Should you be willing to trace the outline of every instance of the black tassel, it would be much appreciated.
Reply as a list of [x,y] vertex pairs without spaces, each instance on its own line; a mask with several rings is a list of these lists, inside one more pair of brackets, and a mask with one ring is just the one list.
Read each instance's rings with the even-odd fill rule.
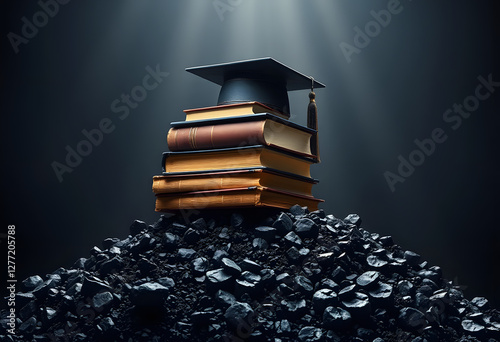
[[318,164],[320,161],[319,149],[318,130],[318,113],[317,106],[315,101],[314,84],[314,79],[311,77],[312,82],[311,87],[311,91],[309,94],[309,98],[310,100],[307,111],[307,127],[317,131],[311,136],[311,153],[315,156],[315,160]]

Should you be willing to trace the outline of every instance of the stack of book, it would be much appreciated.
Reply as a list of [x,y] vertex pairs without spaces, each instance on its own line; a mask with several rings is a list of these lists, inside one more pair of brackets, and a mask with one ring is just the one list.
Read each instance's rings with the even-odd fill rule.
[[[184,110],[186,116],[185,121],[173,122],[167,136],[167,142],[170,152],[164,152],[162,162],[163,173],[153,177],[153,191],[156,196],[156,211],[169,211],[185,209],[225,208],[236,207],[265,207],[288,208],[296,204],[316,210],[321,201],[312,196],[312,186],[319,181],[311,178],[310,165],[318,161],[311,151],[311,142],[316,130],[288,121],[289,113],[257,101],[237,101],[227,104],[219,102],[217,106]],[[258,60],[259,68],[264,63],[273,63],[272,68],[276,68],[277,61]],[[254,61],[243,65],[256,65]]]
[[172,123],[167,135],[167,143],[170,151],[163,154],[163,175],[153,176],[153,190],[156,195],[156,211],[191,208],[238,207],[265,206],[287,208],[298,203],[315,211],[320,200],[314,198],[311,193],[312,187],[318,181],[310,178],[310,165],[314,163],[314,157],[311,153],[310,143],[314,130],[294,123],[285,119],[282,114],[258,102],[252,102],[186,110],[186,121]]

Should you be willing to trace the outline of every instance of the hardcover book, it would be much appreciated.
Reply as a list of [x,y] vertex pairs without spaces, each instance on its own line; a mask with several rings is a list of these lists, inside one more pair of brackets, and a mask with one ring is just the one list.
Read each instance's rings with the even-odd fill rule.
[[310,141],[312,136],[316,131],[280,118],[268,113],[249,115],[234,118],[229,118],[171,123],[172,127],[167,134],[167,141],[170,151],[181,151],[213,149],[257,145],[276,146],[304,155],[312,157]]
[[226,208],[235,207],[268,207],[283,208],[287,209],[296,204],[303,206],[307,206],[309,210],[313,211],[318,209],[318,203],[324,202],[311,196],[306,196],[294,194],[270,188],[262,187],[250,187],[243,188],[197,191],[184,193],[164,194],[156,194],[156,211],[166,211],[184,209]]
[[204,172],[190,172],[168,173],[161,175],[154,176],[152,188],[155,194],[166,193],[170,193],[189,192],[199,190],[214,190],[239,188],[256,186],[272,188],[297,194],[311,196],[312,186],[318,182],[317,180],[267,168],[218,170]]
[[270,168],[291,173],[305,177],[310,177],[310,165],[315,162],[311,159],[300,155],[291,153],[287,150],[260,145],[250,146],[208,150],[202,150],[178,152],[164,152],[162,161],[163,171],[168,173],[173,172],[200,171],[241,168]]

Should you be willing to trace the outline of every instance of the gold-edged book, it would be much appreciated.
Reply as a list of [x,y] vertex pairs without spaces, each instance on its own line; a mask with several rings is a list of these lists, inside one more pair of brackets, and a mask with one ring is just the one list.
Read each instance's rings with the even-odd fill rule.
[[218,118],[240,116],[261,113],[270,113],[285,119],[289,119],[289,116],[273,109],[259,102],[253,101],[251,102],[247,102],[232,104],[190,109],[183,110],[186,115],[186,121],[210,119]]
[[164,173],[195,171],[204,171],[241,168],[270,168],[291,173],[305,177],[310,177],[310,165],[314,163],[313,159],[279,148],[260,145],[248,146],[231,148],[207,150],[202,150],[178,152],[164,152],[162,161],[163,171]]
[[307,206],[309,210],[313,211],[318,209],[318,204],[324,201],[310,196],[299,195],[266,187],[249,187],[243,188],[197,191],[183,193],[161,194],[156,194],[156,211],[173,211],[183,209],[197,209],[222,208],[247,207],[270,207],[288,209],[294,205]]
[[190,192],[204,190],[212,190],[229,189],[259,186],[293,193],[308,196],[312,196],[312,186],[318,182],[317,180],[310,178],[298,176],[290,173],[266,168],[255,168],[253,169],[243,169],[219,170],[204,172],[192,172],[170,173],[154,176],[152,188],[155,194],[168,193]]

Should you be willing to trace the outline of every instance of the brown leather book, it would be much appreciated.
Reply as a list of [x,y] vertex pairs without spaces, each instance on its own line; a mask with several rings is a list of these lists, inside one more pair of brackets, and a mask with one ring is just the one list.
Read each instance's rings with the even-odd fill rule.
[[251,187],[243,188],[199,191],[183,193],[167,194],[160,194],[156,195],[156,211],[173,211],[181,209],[197,209],[220,208],[243,207],[271,207],[287,209],[296,204],[307,207],[312,211],[319,209],[317,204],[324,201],[310,196],[303,196],[265,187]]
[[293,154],[283,149],[259,145],[242,147],[210,150],[203,150],[179,152],[164,152],[162,161],[163,167],[163,172],[170,173],[175,172],[204,171],[243,168],[270,168],[286,172],[305,177],[310,177],[310,165],[315,162],[312,159]]
[[273,109],[261,103],[254,101],[250,102],[246,102],[234,104],[207,107],[184,110],[186,117],[186,121],[209,119],[239,116],[260,113],[271,113],[287,120],[289,116]]
[[[312,132],[304,127],[297,125],[292,125],[264,117],[264,118],[258,121],[248,121],[223,123],[228,120],[215,120],[219,123],[206,125],[199,125],[187,127],[174,127],[170,129],[167,135],[167,142],[168,146],[171,151],[182,151],[212,149],[258,145],[275,146],[283,148],[293,152],[312,157],[310,144]],[[207,122],[214,123],[214,119]]]
[[317,180],[270,169],[259,168],[257,169],[246,169],[218,170],[207,172],[194,172],[170,173],[154,176],[152,187],[154,194],[188,192],[202,190],[214,190],[238,188],[257,186],[266,187],[302,195],[311,196],[312,186],[318,182]]

